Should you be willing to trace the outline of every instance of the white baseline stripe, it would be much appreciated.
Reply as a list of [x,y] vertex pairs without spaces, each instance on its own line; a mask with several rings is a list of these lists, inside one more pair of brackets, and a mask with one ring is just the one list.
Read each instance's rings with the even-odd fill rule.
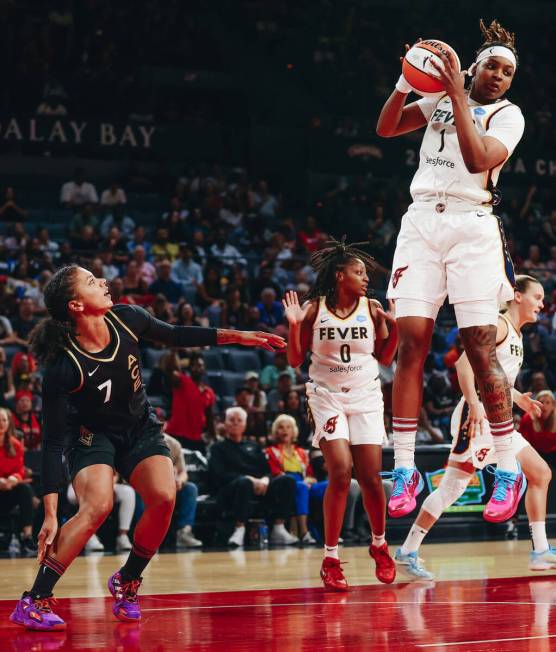
[[211,609],[256,608],[293,607],[316,606],[321,605],[326,606],[330,605],[337,606],[342,603],[343,606],[376,604],[393,607],[404,605],[417,605],[426,606],[463,604],[474,605],[539,605],[541,604],[552,605],[552,602],[519,602],[497,601],[443,601],[423,603],[412,601],[401,601],[386,604],[382,601],[351,601],[346,603],[334,602],[305,602],[283,603],[268,603],[217,605],[199,605],[170,607],[150,608],[142,608],[141,612],[179,610],[188,610],[186,611]]
[[452,642],[448,642],[425,644],[414,644],[415,646],[420,648],[453,646],[478,644],[487,643],[497,643],[513,641],[533,640],[540,639],[552,638],[556,637],[556,633],[551,635],[520,637],[508,638],[490,639],[471,641]]

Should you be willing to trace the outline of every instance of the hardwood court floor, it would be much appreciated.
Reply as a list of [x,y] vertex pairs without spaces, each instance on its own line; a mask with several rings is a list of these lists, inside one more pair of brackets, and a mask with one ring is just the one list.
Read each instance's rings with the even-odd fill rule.
[[437,578],[435,582],[409,583],[401,576],[389,587],[375,581],[365,547],[344,548],[345,572],[353,590],[346,594],[325,593],[318,578],[322,550],[313,548],[211,553],[193,552],[157,556],[146,573],[140,599],[144,618],[140,624],[124,624],[114,620],[104,583],[124,557],[96,555],[78,558],[57,588],[60,615],[69,621],[67,632],[44,634],[24,630],[7,622],[15,598],[31,583],[37,569],[34,560],[0,559],[0,651],[89,650],[160,652],[168,650],[231,651],[240,650],[357,650],[374,651],[450,650],[547,652],[556,649],[556,620],[552,602],[556,603],[556,577],[550,572],[532,574],[527,569],[528,541],[429,545],[422,548],[422,555]]

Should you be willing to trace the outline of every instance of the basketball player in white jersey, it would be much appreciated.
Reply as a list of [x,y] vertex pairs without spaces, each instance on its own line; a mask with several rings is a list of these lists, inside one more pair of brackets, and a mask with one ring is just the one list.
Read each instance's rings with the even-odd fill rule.
[[318,275],[302,307],[295,292],[288,292],[283,301],[286,316],[289,322],[288,360],[295,368],[303,363],[307,353],[311,354],[309,373],[310,379],[306,386],[308,403],[314,427],[313,446],[322,450],[328,469],[328,485],[324,499],[325,546],[321,574],[325,587],[337,591],[346,591],[348,587],[340,565],[338,545],[353,468],[362,492],[363,502],[372,528],[372,542],[369,552],[376,562],[376,576],[381,582],[390,583],[395,579],[395,565],[389,554],[385,538],[385,496],[380,476],[382,461],[382,446],[385,435],[382,394],[377,359],[387,365],[391,364],[397,345],[396,326],[394,316],[382,310],[379,302],[367,298],[368,274],[375,262],[368,255],[343,241],[330,241],[325,248],[312,255],[311,263]]
[[[496,454],[484,408],[476,391],[473,372],[465,352],[456,363],[458,378],[463,395],[452,416],[451,427],[453,442],[446,470],[437,489],[428,496],[423,503],[420,512],[403,545],[397,550],[395,558],[398,563],[410,577],[421,579],[433,579],[433,575],[425,569],[418,555],[419,548],[427,533],[444,511],[463,495],[476,470],[496,462]],[[551,475],[550,467],[518,432],[514,430],[512,440],[513,450],[529,483],[525,501],[533,543],[529,564],[530,570],[546,570],[556,567],[556,551],[549,545],[545,526],[547,494]],[[509,302],[507,311],[499,316],[497,328],[497,357],[511,384],[515,382],[523,361],[523,340],[521,329],[524,325],[534,322],[543,306],[544,292],[542,285],[533,277],[523,275],[516,278],[515,298]],[[529,395],[512,389],[513,400],[523,411],[540,414],[541,404]]]
[[500,171],[523,135],[524,121],[521,111],[506,98],[517,68],[514,36],[494,21],[487,28],[481,20],[480,26],[485,39],[469,72],[472,81],[468,90],[464,88],[465,73],[459,73],[454,56],[439,54],[445,67],[437,69],[447,92],[439,98],[425,98],[406,105],[410,88],[402,76],[383,108],[377,124],[377,134],[387,137],[397,136],[427,126],[421,147],[419,167],[410,187],[413,201],[403,219],[395,253],[388,297],[395,300],[400,342],[393,392],[393,421],[395,456],[394,489],[389,504],[389,514],[394,517],[405,516],[416,507],[415,497],[424,486],[414,463],[415,436],[422,399],[424,361],[428,353],[437,312],[447,296],[453,305],[465,350],[478,384],[492,434],[498,462],[493,494],[484,511],[484,519],[495,522],[506,520],[514,515],[523,487],[524,478],[512,447],[513,430],[511,388],[496,357],[496,329],[499,303],[513,299],[514,275],[500,220],[492,212],[500,197],[495,187]]

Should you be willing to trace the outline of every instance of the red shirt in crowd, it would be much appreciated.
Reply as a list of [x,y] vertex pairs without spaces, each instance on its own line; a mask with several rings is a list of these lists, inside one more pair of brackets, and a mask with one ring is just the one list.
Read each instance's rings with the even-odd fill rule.
[[537,451],[542,454],[546,454],[556,452],[556,432],[547,430],[536,431],[534,428],[532,419],[529,414],[524,414],[521,420],[520,427],[520,431],[523,436],[531,445]]
[[15,428],[23,433],[23,437],[25,448],[25,450],[30,451],[38,450],[41,448],[42,436],[40,424],[36,415],[31,412],[25,420],[15,413],[13,415],[13,419]]
[[8,457],[4,448],[4,446],[0,446],[0,477],[5,478],[12,476],[17,477],[20,482],[25,478],[24,459],[24,448],[22,443],[12,436],[11,440],[16,453],[14,457]]
[[189,375],[181,373],[179,385],[172,390],[172,403],[171,416],[166,425],[165,430],[168,434],[178,437],[196,441],[200,441],[203,432],[206,426],[206,409],[214,405],[216,401],[216,396],[213,389],[203,384],[202,389],[193,381]]

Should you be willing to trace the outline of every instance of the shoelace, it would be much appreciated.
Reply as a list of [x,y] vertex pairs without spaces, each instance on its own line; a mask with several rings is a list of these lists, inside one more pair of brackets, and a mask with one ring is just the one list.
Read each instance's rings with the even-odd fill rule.
[[48,598],[42,598],[33,600],[33,604],[35,608],[44,613],[52,613],[52,604],[57,604],[57,600],[53,596]]
[[122,585],[122,592],[127,602],[137,602],[137,592],[141,583],[141,580],[132,580]]
[[[393,497],[397,497],[401,495],[409,486],[411,480],[413,476],[412,472],[408,473],[403,469],[401,467],[390,472],[390,477],[394,483],[392,494]],[[381,474],[382,477],[387,477],[386,474]]]
[[327,565],[326,570],[333,580],[345,580],[343,572],[342,566],[349,562],[342,562],[339,560],[333,560],[334,564]]
[[486,467],[487,472],[495,475],[495,484],[493,492],[493,499],[497,501],[501,501],[505,500],[508,490],[512,487],[516,480],[517,474],[511,472],[495,469],[491,464]]

